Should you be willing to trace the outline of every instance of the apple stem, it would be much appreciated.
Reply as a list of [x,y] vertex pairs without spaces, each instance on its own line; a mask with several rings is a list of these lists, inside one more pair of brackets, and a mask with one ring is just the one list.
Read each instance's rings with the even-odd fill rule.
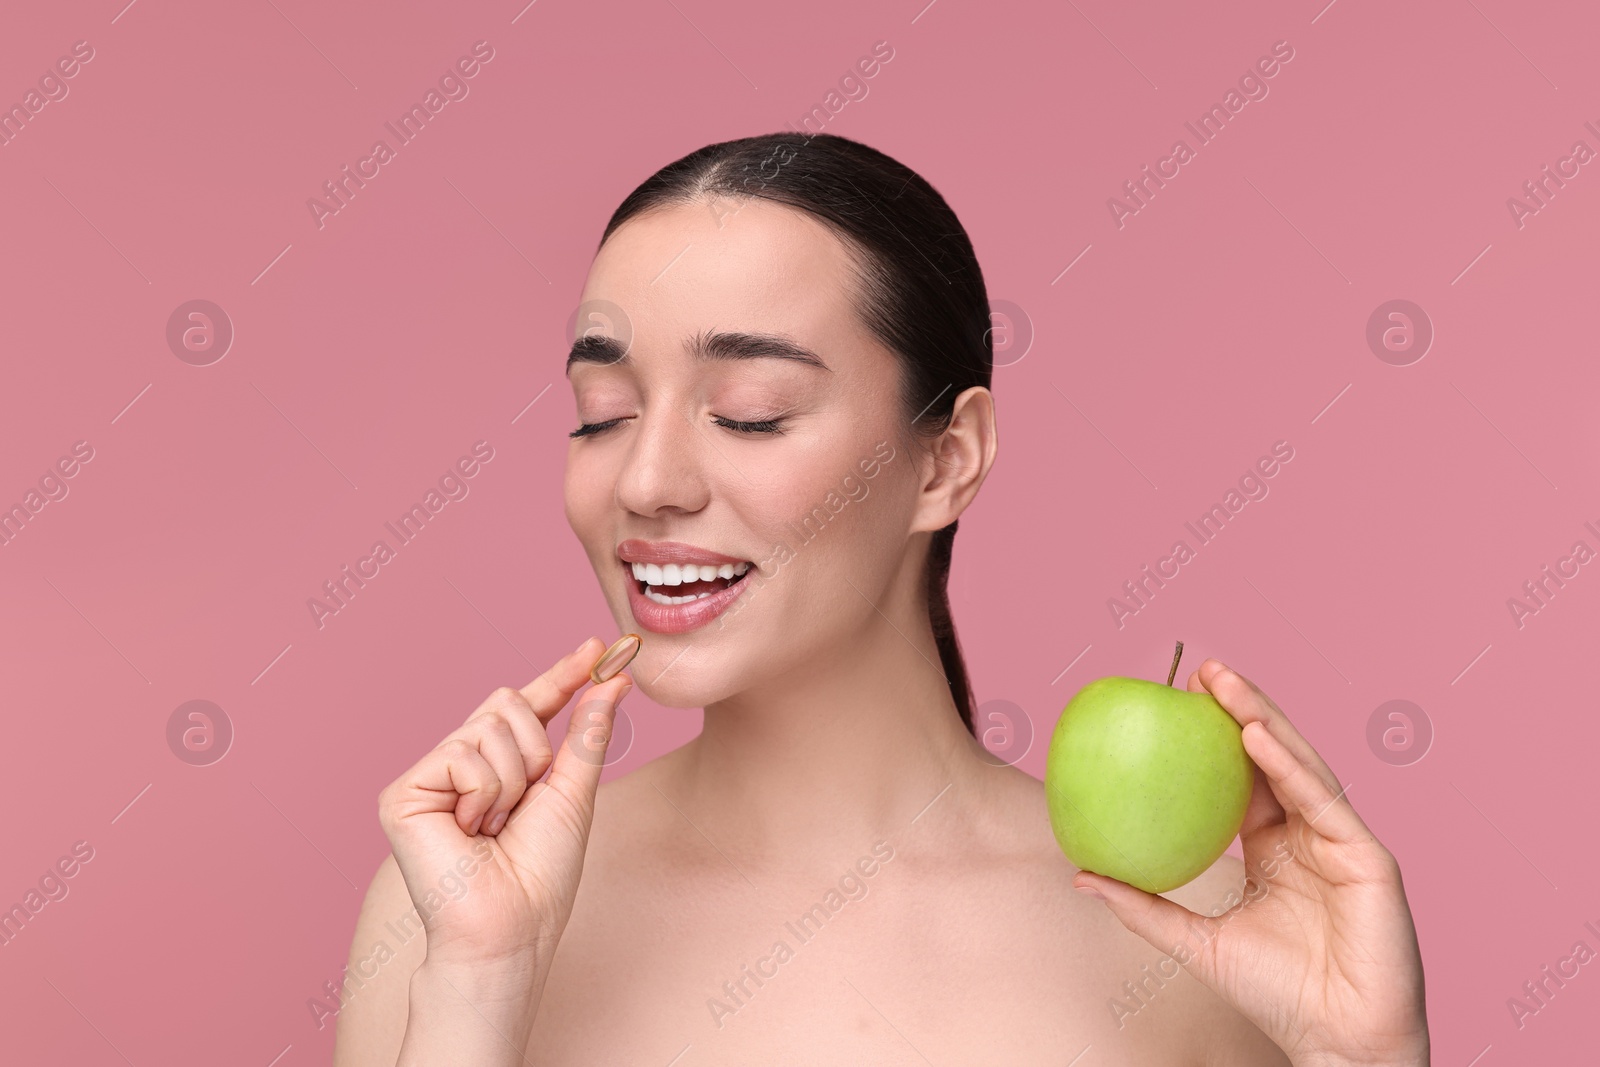
[[1172,685],[1184,647],[1183,643],[1181,640],[1176,643],[1176,647],[1166,684],[1170,687]]

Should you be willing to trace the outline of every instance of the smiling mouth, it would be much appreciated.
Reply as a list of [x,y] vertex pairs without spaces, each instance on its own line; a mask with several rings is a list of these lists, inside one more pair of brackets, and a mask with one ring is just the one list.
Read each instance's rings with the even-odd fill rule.
[[714,595],[743,580],[749,571],[752,563],[723,564],[719,566],[687,564],[662,564],[626,563],[643,596],[657,604],[667,606],[685,604]]

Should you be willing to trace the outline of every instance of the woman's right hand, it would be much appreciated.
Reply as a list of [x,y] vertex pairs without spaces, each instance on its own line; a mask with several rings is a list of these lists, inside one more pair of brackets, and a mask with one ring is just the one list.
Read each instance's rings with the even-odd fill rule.
[[465,723],[379,794],[380,820],[412,900],[423,918],[428,966],[464,973],[505,970],[527,977],[536,995],[552,953],[570,915],[581,874],[596,792],[618,704],[633,684],[625,672],[589,690],[575,710],[560,750],[554,753],[546,727],[585,682],[604,646],[593,636],[520,691],[506,686],[493,692]]

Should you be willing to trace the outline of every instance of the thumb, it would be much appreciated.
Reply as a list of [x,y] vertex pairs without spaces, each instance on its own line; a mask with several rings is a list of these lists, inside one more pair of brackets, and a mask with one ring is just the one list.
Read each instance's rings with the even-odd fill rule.
[[553,760],[547,784],[587,815],[592,815],[593,801],[605,763],[606,753],[612,736],[618,705],[634,685],[628,674],[620,674],[585,692],[571,716],[565,738]]
[[1206,985],[1212,986],[1215,974],[1216,943],[1227,916],[1217,917],[1202,916],[1174,902],[1108,877],[1081,870],[1073,878],[1074,888],[1103,900],[1106,906],[1124,927],[1143,938],[1155,948],[1171,957]]

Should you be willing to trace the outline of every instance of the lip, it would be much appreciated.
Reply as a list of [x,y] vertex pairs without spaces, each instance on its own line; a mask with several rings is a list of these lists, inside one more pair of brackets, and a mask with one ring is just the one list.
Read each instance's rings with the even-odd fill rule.
[[751,562],[740,558],[726,555],[684,543],[668,541],[654,542],[637,539],[626,539],[618,545],[618,557],[627,562],[655,563],[659,565],[688,563],[713,566]]
[[725,589],[694,601],[678,605],[659,604],[647,598],[632,573],[632,562],[663,564],[672,563],[717,566],[748,561],[677,542],[653,542],[631,539],[622,542],[617,551],[628,593],[630,609],[635,620],[641,628],[657,634],[676,634],[689,632],[705,626],[724,612],[745,590],[749,575]]

